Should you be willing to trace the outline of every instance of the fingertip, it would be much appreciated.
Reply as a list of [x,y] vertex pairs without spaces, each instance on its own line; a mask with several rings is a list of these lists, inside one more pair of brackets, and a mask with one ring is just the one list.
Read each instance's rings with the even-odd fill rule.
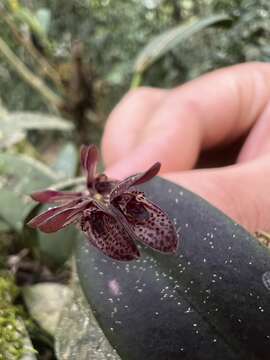
[[166,95],[169,90],[147,87],[140,87],[140,88],[129,91],[120,101],[115,107],[107,119],[102,139],[101,147],[105,165],[109,166],[123,158],[137,146],[140,140],[140,135],[144,127],[149,121],[161,102],[163,97]]

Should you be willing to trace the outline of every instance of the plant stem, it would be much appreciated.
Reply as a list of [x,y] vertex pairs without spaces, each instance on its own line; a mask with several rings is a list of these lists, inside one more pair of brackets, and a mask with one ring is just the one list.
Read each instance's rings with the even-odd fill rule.
[[142,73],[140,72],[135,72],[132,78],[130,89],[134,89],[139,87],[141,85],[142,79]]
[[62,99],[50,89],[47,86],[42,80],[31,72],[25,65],[14,53],[4,41],[0,36],[0,51],[4,56],[9,63],[14,67],[17,72],[29,85],[40,93],[50,104],[53,108],[58,109],[58,108],[62,102]]
[[19,43],[27,50],[32,57],[38,64],[42,72],[46,74],[55,84],[58,88],[62,88],[60,77],[58,73],[55,69],[41,54],[37,52],[33,45],[32,46],[31,42],[24,39],[18,31],[11,16],[7,14],[0,10],[0,15],[1,15],[3,20],[4,20],[11,30],[14,36],[14,37],[17,41]]

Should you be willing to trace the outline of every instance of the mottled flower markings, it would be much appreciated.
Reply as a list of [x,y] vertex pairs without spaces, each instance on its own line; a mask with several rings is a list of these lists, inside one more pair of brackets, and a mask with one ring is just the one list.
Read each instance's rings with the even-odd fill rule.
[[77,224],[91,244],[113,259],[127,261],[135,259],[141,256],[135,242],[138,241],[160,252],[172,254],[177,251],[178,239],[174,225],[164,211],[148,199],[143,192],[137,190],[134,186],[142,184],[152,179],[159,172],[160,163],[156,163],[145,172],[131,176],[122,181],[109,180],[105,174],[96,174],[96,168],[98,160],[98,149],[93,145],[81,147],[81,165],[86,174],[86,190],[82,192],[65,192],[49,190],[33,193],[32,198],[40,203],[50,203],[58,205],[32,219],[28,224],[31,228],[36,228],[46,233],[51,233],[60,230],[73,223]]

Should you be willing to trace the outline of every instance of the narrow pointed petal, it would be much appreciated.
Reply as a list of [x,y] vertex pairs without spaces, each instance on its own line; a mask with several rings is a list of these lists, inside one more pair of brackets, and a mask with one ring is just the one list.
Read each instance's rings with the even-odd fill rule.
[[55,215],[54,215],[45,221],[38,227],[40,231],[47,233],[52,233],[64,228],[64,227],[68,225],[72,222],[76,220],[78,216],[82,211],[81,209],[77,209],[72,208],[68,209],[65,209]]
[[80,162],[83,169],[86,170],[87,159],[88,153],[88,146],[86,145],[82,145],[80,149]]
[[66,207],[64,206],[62,207],[55,207],[48,210],[38,215],[30,220],[27,224],[29,226],[33,228],[38,228],[43,222],[47,220],[51,217],[63,211]]
[[154,249],[164,253],[175,253],[178,245],[178,239],[175,228],[173,224],[165,212],[156,205],[147,199],[145,197],[143,193],[135,192],[131,192],[123,195],[121,200],[113,204],[121,210],[134,233],[140,241],[146,245],[151,247]]
[[157,162],[149,168],[146,172],[142,173],[132,185],[134,186],[137,185],[144,183],[150,180],[157,175],[160,170],[161,166],[161,163],[159,162]]
[[99,158],[98,150],[96,146],[94,145],[88,145],[90,146],[83,145],[81,148],[80,158],[81,160],[81,165],[83,169],[87,172],[87,184],[90,185],[93,181],[95,176],[97,163]]
[[46,203],[51,203],[63,201],[67,201],[75,199],[77,197],[79,197],[83,194],[79,192],[65,192],[50,190],[43,190],[45,191],[36,192],[31,194],[32,199],[38,202],[43,204]]
[[112,191],[110,195],[110,199],[111,201],[114,199],[118,196],[125,192],[132,186],[134,186],[139,185],[148,181],[152,179],[153,177],[157,175],[160,169],[161,165],[158,161],[154,165],[149,168],[146,172],[138,174],[131,176],[120,182],[116,186]]
[[27,225],[33,228],[37,228],[42,231],[47,233],[54,232],[58,231],[72,222],[76,220],[78,214],[80,214],[85,208],[91,204],[91,200],[79,203],[78,201],[74,201],[67,204],[63,206],[50,209],[43,213],[37,216],[30,221],[29,221]]
[[125,261],[129,261],[138,258],[140,254],[135,244],[129,234],[122,225],[114,216],[109,215],[109,213],[94,209],[87,209],[84,213],[81,219],[81,228],[91,244],[108,256],[116,260]]

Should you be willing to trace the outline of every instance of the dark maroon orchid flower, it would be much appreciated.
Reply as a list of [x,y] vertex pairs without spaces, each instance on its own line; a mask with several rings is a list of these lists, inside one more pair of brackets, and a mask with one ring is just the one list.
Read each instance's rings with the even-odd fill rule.
[[47,233],[55,232],[72,223],[77,223],[91,244],[113,259],[129,261],[140,256],[135,241],[140,241],[154,249],[164,253],[175,253],[177,246],[177,236],[174,226],[168,217],[161,209],[146,198],[144,193],[137,190],[133,187],[151,180],[159,171],[161,163],[156,163],[144,173],[131,176],[122,181],[109,180],[105,174],[96,175],[96,167],[98,160],[98,149],[93,145],[81,147],[81,165],[87,176],[86,184],[87,188],[85,192],[64,192],[49,190],[33,193],[32,198],[41,203],[50,203],[58,205],[32,219],[27,225]]

